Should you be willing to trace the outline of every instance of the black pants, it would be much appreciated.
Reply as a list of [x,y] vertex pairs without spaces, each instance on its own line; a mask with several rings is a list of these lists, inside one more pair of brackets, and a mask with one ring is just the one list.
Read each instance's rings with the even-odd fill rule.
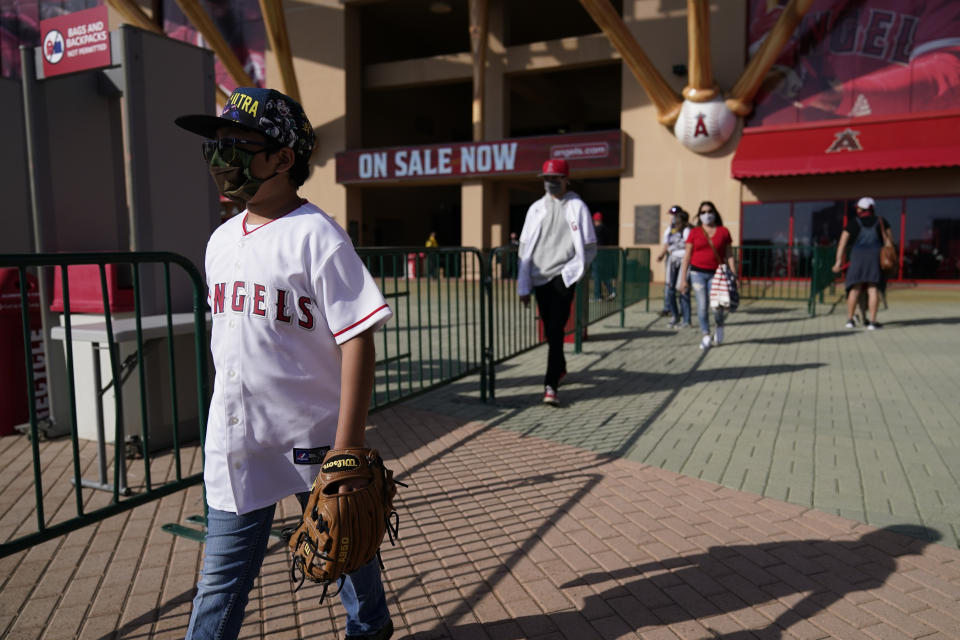
[[535,287],[534,291],[540,316],[543,322],[549,349],[547,367],[544,384],[557,390],[561,375],[566,374],[566,363],[564,355],[564,328],[569,318],[573,299],[576,287],[566,287],[563,282],[562,276],[557,276],[549,282],[543,285]]

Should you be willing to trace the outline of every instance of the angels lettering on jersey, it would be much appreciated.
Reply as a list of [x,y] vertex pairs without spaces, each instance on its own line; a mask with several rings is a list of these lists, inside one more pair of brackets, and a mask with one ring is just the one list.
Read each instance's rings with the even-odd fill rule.
[[[815,0],[769,74],[757,98],[755,112],[750,121],[752,126],[838,118],[896,114],[957,108],[960,102],[960,2],[950,0]],[[786,5],[786,0],[753,0],[750,7],[749,45],[751,53],[757,52]]]
[[315,301],[310,296],[298,295],[295,291],[279,288],[270,288],[262,283],[242,281],[215,283],[211,292],[211,308],[213,317],[229,313],[270,319],[279,323],[297,327],[307,331],[313,330],[315,323],[314,314],[316,307]]

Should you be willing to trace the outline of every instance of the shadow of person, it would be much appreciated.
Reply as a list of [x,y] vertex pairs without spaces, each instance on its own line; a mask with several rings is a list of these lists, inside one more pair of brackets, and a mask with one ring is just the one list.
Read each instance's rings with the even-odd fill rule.
[[782,612],[765,628],[722,633],[712,630],[714,637],[726,640],[775,640],[783,637],[783,632],[799,622],[812,618],[850,593],[878,588],[896,571],[898,557],[921,554],[926,545],[943,537],[938,531],[919,525],[892,525],[863,535],[858,540],[842,541],[819,539],[771,542],[757,545],[732,545],[711,547],[704,553],[668,559],[613,571],[588,574],[561,585],[562,589],[593,584],[640,575],[645,577],[585,598],[582,613],[589,619],[594,612],[609,608],[607,602],[623,595],[625,589],[635,595],[647,610],[637,614],[633,623],[643,626],[671,624],[733,612],[779,599],[781,604],[796,600],[797,594],[806,594]]

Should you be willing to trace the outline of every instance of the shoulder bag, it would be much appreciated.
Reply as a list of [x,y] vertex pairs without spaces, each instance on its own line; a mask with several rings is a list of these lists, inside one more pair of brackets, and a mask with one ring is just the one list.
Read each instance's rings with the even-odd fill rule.
[[878,217],[877,225],[878,224],[883,244],[880,250],[880,258],[879,256],[881,270],[888,276],[896,276],[898,273],[898,258],[896,249],[892,243],[888,241],[887,235],[885,232],[886,226],[883,221],[883,219]]
[[737,311],[739,304],[739,295],[738,284],[735,276],[716,249],[708,233],[701,227],[703,233],[718,262],[718,266],[715,272],[710,288],[710,308],[725,308],[731,313]]

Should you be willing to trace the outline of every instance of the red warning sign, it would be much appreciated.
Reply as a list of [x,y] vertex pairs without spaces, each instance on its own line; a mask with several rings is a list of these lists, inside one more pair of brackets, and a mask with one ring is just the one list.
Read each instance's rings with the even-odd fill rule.
[[108,12],[105,4],[97,7],[72,13],[41,21],[41,28],[44,77],[48,77],[111,65],[110,34],[108,28]]

